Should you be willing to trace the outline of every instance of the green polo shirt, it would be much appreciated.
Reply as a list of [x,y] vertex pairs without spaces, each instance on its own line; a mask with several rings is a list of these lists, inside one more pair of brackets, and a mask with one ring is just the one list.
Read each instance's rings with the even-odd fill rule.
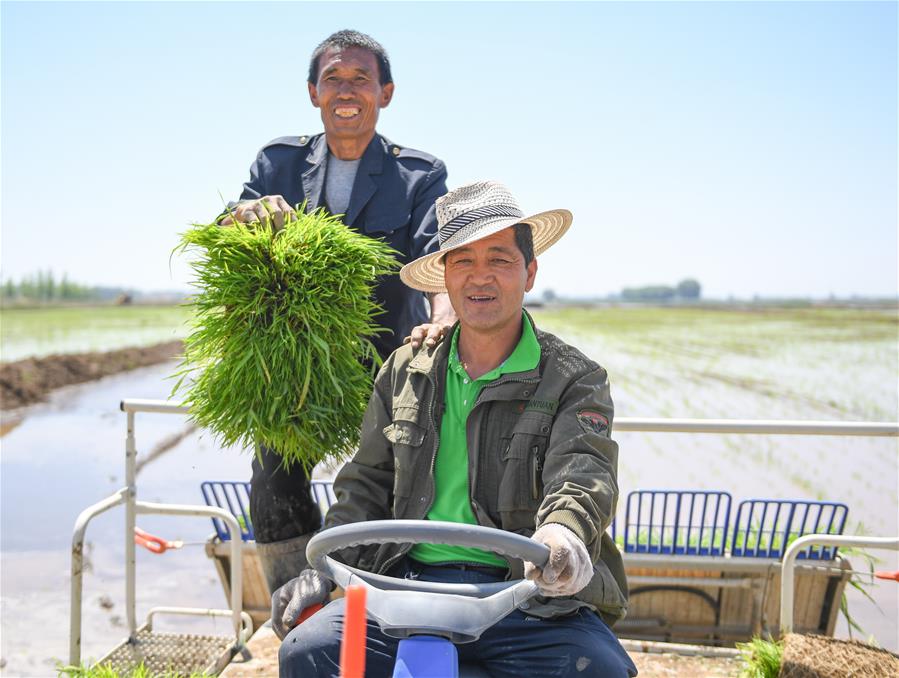
[[[511,355],[497,367],[475,380],[471,379],[461,364],[458,352],[459,328],[454,332],[451,343],[446,376],[445,409],[440,426],[440,437],[434,472],[435,480],[435,499],[427,515],[427,519],[462,523],[477,524],[470,502],[469,467],[466,428],[467,419],[483,387],[504,374],[532,370],[538,366],[540,358],[540,347],[530,320],[522,313],[522,335]],[[498,556],[480,549],[433,544],[417,544],[410,550],[410,556],[424,563],[447,563],[470,562],[492,566],[506,567],[506,561]]]

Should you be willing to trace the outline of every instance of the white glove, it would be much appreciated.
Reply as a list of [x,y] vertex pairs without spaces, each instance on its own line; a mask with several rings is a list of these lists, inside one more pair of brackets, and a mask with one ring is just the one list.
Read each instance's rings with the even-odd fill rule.
[[328,597],[332,588],[330,582],[313,569],[304,569],[299,576],[289,581],[278,589],[272,594],[271,609],[272,627],[279,639],[283,640],[286,635],[295,627],[300,616],[305,608],[324,602]]
[[546,545],[551,551],[548,560],[542,569],[529,562],[525,562],[525,577],[536,582],[542,595],[552,597],[574,595],[585,587],[590,581],[593,575],[593,566],[588,552],[583,542],[574,532],[560,524],[550,523],[542,526],[533,535],[533,539]]

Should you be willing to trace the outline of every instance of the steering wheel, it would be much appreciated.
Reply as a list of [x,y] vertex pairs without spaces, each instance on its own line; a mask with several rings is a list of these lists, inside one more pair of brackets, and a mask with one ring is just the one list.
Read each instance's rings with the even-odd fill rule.
[[475,525],[429,520],[377,520],[337,526],[318,533],[308,543],[306,553],[310,566],[323,573],[343,588],[354,584],[366,587],[366,609],[387,636],[402,639],[419,633],[444,637],[455,643],[474,642],[486,630],[539,592],[536,583],[525,579],[477,584],[426,582],[369,573],[333,560],[328,554],[350,547],[387,543],[435,543],[478,548],[531,562],[540,567],[546,563],[550,552],[548,547],[529,538],[507,531]]

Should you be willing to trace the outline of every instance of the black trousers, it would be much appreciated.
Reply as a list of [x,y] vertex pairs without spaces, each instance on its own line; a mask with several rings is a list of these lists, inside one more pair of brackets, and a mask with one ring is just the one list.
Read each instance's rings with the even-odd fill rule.
[[288,471],[281,467],[281,457],[262,445],[252,464],[250,511],[258,553],[269,588],[273,592],[306,568],[305,546],[312,534],[321,528],[322,516],[318,504],[312,499],[309,476],[300,465],[295,465]]

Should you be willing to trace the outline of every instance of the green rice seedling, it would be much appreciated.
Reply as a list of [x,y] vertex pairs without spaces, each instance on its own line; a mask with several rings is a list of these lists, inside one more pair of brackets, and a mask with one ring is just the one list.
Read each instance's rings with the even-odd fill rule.
[[[853,575],[848,579],[848,584],[863,596],[879,610],[883,612],[873,597],[869,589],[873,589],[875,565],[882,561],[864,548],[843,545],[840,549],[842,557],[849,557],[863,560],[867,573],[860,568],[854,568]],[[840,611],[846,620],[849,638],[853,639],[853,633],[857,632],[862,635],[866,635],[866,631],[850,613],[848,598],[844,589],[840,602]],[[855,534],[861,535],[865,533],[864,526],[859,522]]]
[[783,641],[776,641],[766,640],[756,636],[749,642],[736,644],[737,649],[741,651],[743,666],[740,674],[741,678],[777,678],[780,672],[784,645]]
[[193,672],[189,674],[185,674],[172,670],[168,670],[162,673],[153,673],[144,663],[140,663],[130,671],[120,672],[114,669],[111,663],[91,667],[85,664],[78,666],[57,666],[58,678],[212,678],[209,674],[198,672]]
[[193,301],[195,316],[192,331],[186,340],[184,357],[173,394],[186,387],[185,401],[195,422],[212,431],[223,444],[247,447],[264,444],[280,454],[286,467],[298,463],[309,469],[324,458],[344,459],[357,445],[362,417],[371,391],[371,377],[380,361],[370,338],[382,330],[374,324],[374,317],[382,311],[371,295],[377,278],[397,270],[395,252],[382,242],[351,231],[336,218],[319,211],[306,215],[300,206],[297,217],[275,234],[267,223],[221,227],[214,224],[194,226],[184,234],[176,251],[197,253],[192,265],[198,292]]

